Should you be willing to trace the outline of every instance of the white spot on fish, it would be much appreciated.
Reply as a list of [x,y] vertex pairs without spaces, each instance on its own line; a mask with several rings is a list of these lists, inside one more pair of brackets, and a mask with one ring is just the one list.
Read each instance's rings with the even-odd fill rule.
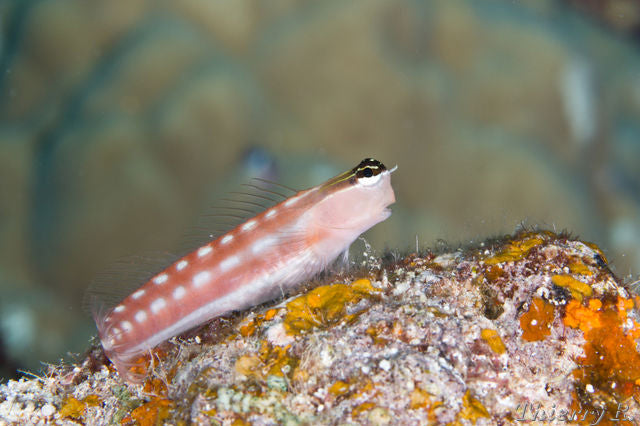
[[184,287],[182,286],[178,286],[173,292],[173,298],[177,300],[181,299],[186,293],[186,291]]
[[144,322],[147,318],[147,313],[141,310],[137,312],[134,317],[136,321],[140,323]]
[[157,299],[151,303],[150,308],[151,312],[155,314],[159,312],[161,310],[166,306],[166,302],[163,298],[159,298]]
[[199,249],[197,253],[198,257],[202,257],[212,252],[212,247],[210,246],[204,246]]
[[263,251],[276,242],[278,240],[274,237],[264,237],[253,244],[251,248],[251,252],[254,254],[257,254]]
[[233,240],[234,236],[229,234],[225,236],[221,239],[221,244],[226,244]]
[[122,312],[125,310],[125,306],[123,305],[118,305],[112,310],[117,313]]
[[181,271],[179,270],[183,270],[188,264],[188,261],[184,260],[180,260],[176,265],[176,270]]
[[144,295],[145,293],[145,292],[144,288],[133,293],[131,296],[134,299],[138,299]]
[[210,280],[211,274],[209,271],[203,271],[196,274],[193,278],[193,283],[195,287],[199,287],[205,284]]
[[221,271],[225,272],[233,268],[238,265],[239,265],[240,261],[240,260],[238,256],[231,256],[220,262],[219,266]]
[[128,332],[132,330],[133,329],[132,324],[128,321],[123,321],[120,323],[120,327],[126,332]]
[[248,231],[252,229],[257,225],[257,221],[255,220],[250,220],[243,225],[241,229],[244,231]]
[[297,202],[301,197],[302,196],[295,196],[290,198],[284,203],[285,208],[291,206]]
[[168,275],[165,273],[158,275],[154,278],[153,277],[153,282],[156,284],[161,284],[165,283],[168,279]]
[[272,208],[272,209],[268,211],[265,215],[266,218],[270,218],[276,215],[277,211],[276,209]]

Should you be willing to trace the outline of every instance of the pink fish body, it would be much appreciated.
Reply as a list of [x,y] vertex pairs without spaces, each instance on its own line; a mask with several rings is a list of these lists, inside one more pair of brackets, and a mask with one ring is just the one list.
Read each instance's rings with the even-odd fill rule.
[[275,298],[285,290],[318,273],[345,251],[359,235],[390,216],[389,205],[396,201],[390,180],[391,172],[381,162],[366,158],[358,166],[315,187],[300,192],[250,219],[218,238],[183,257],[156,275],[114,307],[105,311],[95,311],[94,316],[105,353],[123,377],[130,378],[127,369],[133,360],[164,341],[213,318],[235,310],[241,310]]

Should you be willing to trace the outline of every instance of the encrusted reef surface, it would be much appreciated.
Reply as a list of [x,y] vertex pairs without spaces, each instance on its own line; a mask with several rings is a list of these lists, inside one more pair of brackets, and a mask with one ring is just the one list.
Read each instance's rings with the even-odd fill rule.
[[[230,206],[221,199],[254,176],[302,189],[313,186],[371,155],[399,171],[392,178],[397,200],[392,217],[366,234],[374,246],[402,247],[414,238],[456,240],[508,232],[525,217],[530,224],[552,223],[600,243],[621,274],[640,273],[640,18],[640,0],[353,0],[349,1],[161,0],[0,0],[0,377],[15,378],[10,369],[32,369],[84,348],[95,327],[80,308],[87,283],[125,256],[167,252],[183,255],[182,232],[193,227],[207,205]],[[614,34],[575,9],[588,11],[620,35]]]
[[201,329],[162,345],[136,367],[147,379],[140,385],[124,384],[97,346],[76,366],[51,366],[44,377],[9,382],[0,387],[0,422],[79,424],[414,424],[439,423],[472,424],[507,424],[521,421],[614,424],[640,421],[640,356],[636,342],[640,335],[638,300],[611,272],[603,254],[596,245],[549,232],[524,232],[470,248],[436,254],[429,252],[386,261],[369,257],[360,271],[334,278],[289,298],[216,320]]

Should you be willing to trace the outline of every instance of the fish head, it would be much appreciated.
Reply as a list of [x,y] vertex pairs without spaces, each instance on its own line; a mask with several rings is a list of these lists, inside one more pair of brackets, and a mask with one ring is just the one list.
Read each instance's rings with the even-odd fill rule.
[[313,217],[317,224],[322,228],[345,234],[344,236],[352,241],[364,232],[376,224],[388,218],[392,214],[388,206],[395,202],[395,196],[391,183],[391,174],[395,169],[389,170],[381,162],[371,158],[367,158],[350,170],[329,180],[319,188],[321,198],[314,208]]

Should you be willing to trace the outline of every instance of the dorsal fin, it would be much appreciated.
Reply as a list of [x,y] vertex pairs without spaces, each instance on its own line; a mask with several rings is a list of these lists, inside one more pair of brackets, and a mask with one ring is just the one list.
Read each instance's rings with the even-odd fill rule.
[[[244,183],[240,185],[251,189],[251,191],[228,191],[226,197],[220,198],[218,202],[198,218],[196,226],[189,228],[183,241],[179,246],[179,251],[186,253],[190,252],[225,233],[276,204],[283,201],[298,192],[294,189],[260,178],[254,178],[250,180],[261,183]],[[282,191],[277,191],[275,187],[279,187],[291,193],[287,194]]]
[[165,268],[176,260],[179,256],[168,253],[154,253],[143,255],[133,255],[120,258],[104,270],[96,275],[85,293],[83,300],[83,309],[94,317],[115,306],[127,296],[148,281],[151,277]]
[[285,185],[266,179],[257,177],[254,177],[250,179],[252,180],[264,183],[268,185],[275,186],[279,187],[286,190],[290,192],[289,196],[293,195],[301,190],[295,189]]
[[[254,184],[246,183],[241,185],[244,186],[253,190],[258,190],[259,192],[263,192],[271,194],[275,196],[281,200],[285,200],[288,196],[280,192],[268,189]],[[277,200],[272,200],[275,201]]]

